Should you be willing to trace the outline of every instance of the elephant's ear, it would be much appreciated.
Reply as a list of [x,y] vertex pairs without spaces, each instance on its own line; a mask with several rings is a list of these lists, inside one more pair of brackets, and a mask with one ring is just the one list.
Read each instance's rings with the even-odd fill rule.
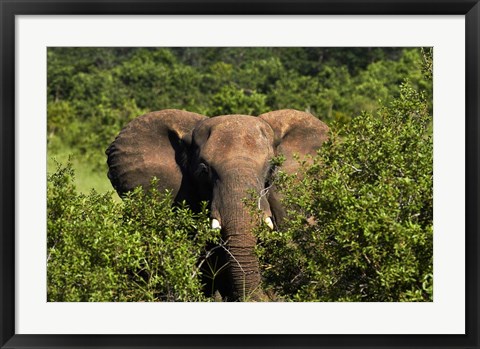
[[290,109],[274,111],[260,115],[259,117],[268,123],[274,131],[275,137],[275,154],[285,156],[285,161],[282,166],[283,170],[288,173],[295,173],[298,169],[299,165],[295,157],[295,153],[301,158],[306,155],[314,155],[328,137],[329,129],[327,125],[312,115],[308,113]]
[[153,177],[158,178],[158,188],[162,191],[166,189],[173,191],[173,197],[179,200],[185,199],[189,189],[188,181],[185,177],[186,173],[186,154],[192,131],[197,124],[207,117],[194,113],[173,109],[154,112],[143,115],[131,121],[119,134],[106,151],[108,168],[109,166],[108,176],[117,193],[121,196],[139,186],[148,188]]

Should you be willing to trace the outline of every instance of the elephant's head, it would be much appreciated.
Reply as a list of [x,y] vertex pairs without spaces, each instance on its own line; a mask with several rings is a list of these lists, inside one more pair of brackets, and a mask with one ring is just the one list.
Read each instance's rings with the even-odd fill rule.
[[251,231],[255,224],[262,224],[253,218],[243,200],[253,192],[257,194],[263,222],[271,227],[282,218],[282,209],[273,187],[266,191],[272,171],[270,161],[275,155],[283,154],[286,158],[282,169],[289,173],[295,173],[299,167],[294,155],[313,155],[327,137],[328,129],[325,124],[310,114],[293,110],[282,110],[263,114],[258,117],[243,115],[216,116],[211,118],[179,110],[164,110],[142,116],[129,123],[107,150],[110,180],[120,196],[138,186],[148,187],[152,176],[159,179],[159,190],[171,189],[177,201],[185,200],[195,209],[200,201],[209,200],[213,228],[219,228],[226,243],[224,258],[228,264],[227,273],[228,286],[222,290],[223,296],[230,300],[258,300],[264,297],[260,287],[259,264],[254,252],[256,240]]

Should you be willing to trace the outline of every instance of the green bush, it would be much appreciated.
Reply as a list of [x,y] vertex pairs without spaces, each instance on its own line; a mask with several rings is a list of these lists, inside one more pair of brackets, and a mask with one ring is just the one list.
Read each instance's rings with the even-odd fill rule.
[[73,184],[74,175],[71,166],[59,167],[56,172],[48,177],[48,228],[47,255],[48,301],[204,301],[199,264],[206,252],[207,243],[218,241],[218,232],[209,229],[208,211],[204,208],[200,214],[195,214],[184,205],[173,207],[171,196],[154,190],[144,194],[140,189],[133,191],[121,204],[112,200],[111,193],[99,194],[93,191],[88,195],[78,194]]
[[239,89],[232,85],[227,85],[222,87],[218,93],[212,96],[212,106],[210,110],[211,115],[244,114],[249,115],[260,115],[268,110],[265,104],[265,96],[254,91]]
[[257,233],[262,242],[257,248],[261,261],[266,285],[286,300],[305,301],[432,301],[433,277],[432,265],[433,241],[433,150],[432,121],[427,100],[407,83],[400,87],[400,97],[374,114],[364,113],[345,126],[340,137],[337,132],[332,132],[331,138],[311,162],[302,162],[303,178],[288,176],[279,169],[274,183],[283,194],[283,201],[287,209],[287,219],[277,232],[260,227]]

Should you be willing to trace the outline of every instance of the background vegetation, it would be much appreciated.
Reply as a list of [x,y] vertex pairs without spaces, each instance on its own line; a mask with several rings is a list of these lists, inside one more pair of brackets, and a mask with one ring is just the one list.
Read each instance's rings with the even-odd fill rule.
[[[162,194],[136,192],[122,202],[113,194],[107,177],[104,151],[125,123],[144,112],[168,108],[184,109],[211,116],[232,113],[258,114],[275,109],[292,108],[308,111],[332,126],[332,138],[311,165],[305,165],[303,181],[283,175],[279,166],[276,184],[284,192],[290,220],[273,233],[260,228],[258,253],[262,264],[265,285],[283,300],[308,301],[431,301],[433,296],[432,245],[432,203],[433,175],[431,50],[413,48],[48,48],[48,300],[53,301],[191,301],[206,300],[201,291],[201,274],[198,267],[207,253],[207,243],[218,243],[218,234],[208,228],[208,212],[193,213],[186,207],[170,208],[171,198]],[[306,217],[314,218],[316,225],[306,223]]]

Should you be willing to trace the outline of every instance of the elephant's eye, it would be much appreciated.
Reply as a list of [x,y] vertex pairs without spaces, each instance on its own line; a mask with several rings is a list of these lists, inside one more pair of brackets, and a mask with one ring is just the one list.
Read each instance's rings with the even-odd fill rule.
[[204,163],[200,163],[198,169],[199,174],[208,174],[209,170],[208,166]]

